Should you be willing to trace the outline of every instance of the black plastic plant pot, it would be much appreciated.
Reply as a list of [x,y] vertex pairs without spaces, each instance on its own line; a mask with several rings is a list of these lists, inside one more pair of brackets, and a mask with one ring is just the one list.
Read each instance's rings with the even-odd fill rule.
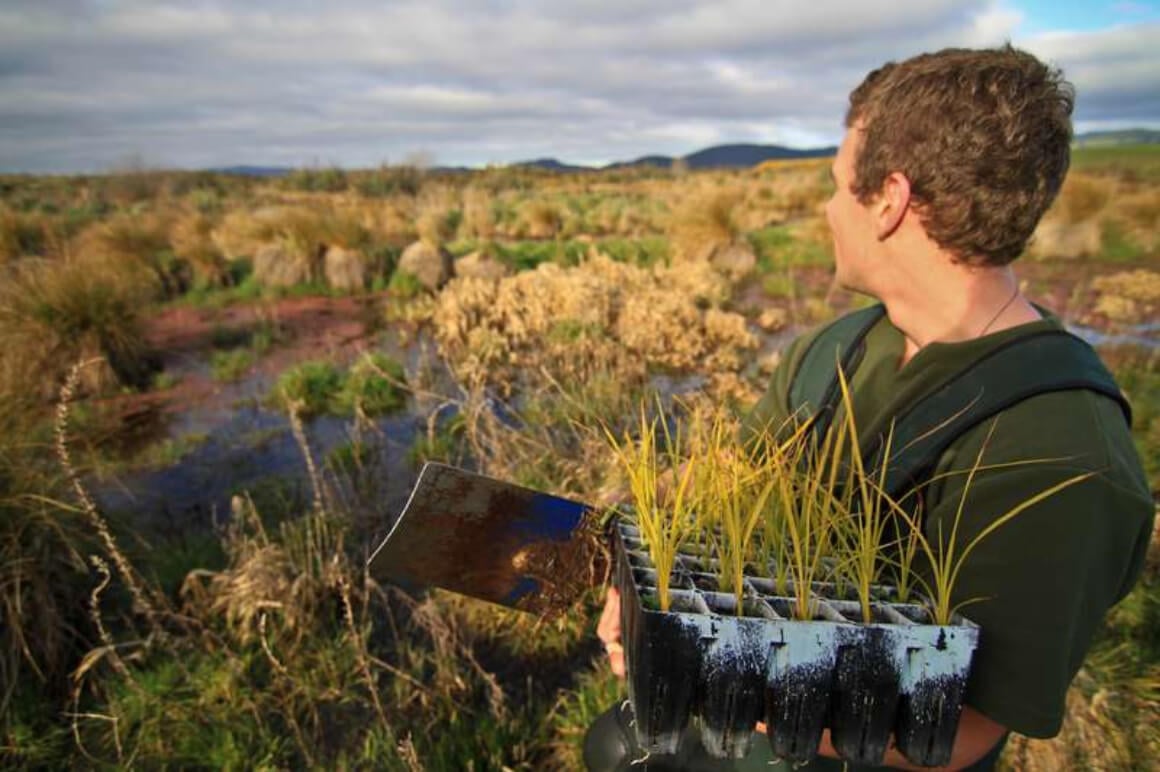
[[645,587],[640,592],[628,560],[617,560],[617,584],[622,594],[622,639],[624,643],[629,692],[639,744],[650,753],[670,754],[676,752],[681,735],[692,716],[701,663],[701,636],[709,627],[708,609],[697,595],[677,589],[670,593],[671,606],[668,612],[647,608],[657,602],[656,589]]
[[[840,648],[836,664],[830,721],[832,742],[839,755],[851,762],[875,765],[880,764],[886,752],[895,723],[900,695],[901,658],[906,654],[902,637],[890,626],[879,624],[869,624],[854,628],[853,634]],[[851,604],[854,608],[839,610],[852,616],[860,615],[860,606]]]
[[756,724],[764,718],[764,681],[767,668],[764,637],[766,621],[777,618],[765,603],[751,599],[743,601],[742,615],[738,616],[735,596],[715,593],[704,596],[711,613],[732,617],[729,624],[715,623],[710,627],[710,637],[702,639],[703,653],[701,677],[702,687],[698,705],[702,728],[701,740],[707,751],[714,757],[740,759],[750,752]]
[[774,755],[796,762],[808,761],[815,757],[828,716],[838,639],[836,623],[820,621],[810,624],[784,623],[778,626],[768,668],[765,693],[767,733]]
[[[956,614],[948,626],[916,625],[905,630],[909,641],[901,685],[899,712],[895,732],[896,741],[900,750],[912,763],[927,766],[943,766],[949,763],[961,713],[970,669],[969,653],[977,647],[980,628]],[[908,617],[922,621],[926,611],[913,606]],[[953,655],[963,651],[969,652],[967,657]]]

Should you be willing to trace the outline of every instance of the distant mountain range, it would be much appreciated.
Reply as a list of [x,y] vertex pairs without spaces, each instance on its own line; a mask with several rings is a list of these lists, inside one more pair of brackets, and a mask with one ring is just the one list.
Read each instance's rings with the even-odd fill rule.
[[1080,147],[1145,144],[1155,144],[1160,143],[1160,130],[1148,129],[1128,129],[1122,130],[1088,132],[1075,136],[1075,144]]
[[[748,168],[770,160],[828,157],[834,155],[838,148],[832,146],[804,149],[797,149],[776,145],[746,144],[724,144],[706,148],[684,156],[647,155],[628,161],[613,162],[599,167],[570,164],[554,158],[542,158],[512,163],[512,166],[562,172],[576,172],[643,167],[668,168],[677,160],[683,161],[689,169],[724,168]],[[1125,130],[1088,132],[1075,136],[1075,145],[1081,147],[1160,143],[1160,130],[1146,129],[1129,129]],[[270,177],[283,176],[295,170],[291,167],[240,165],[213,169],[212,171],[256,177]],[[439,172],[463,172],[469,170],[463,167],[436,167]]]
[[[691,169],[751,167],[768,160],[828,157],[837,152],[835,147],[797,149],[774,145],[740,144],[727,144],[710,147],[679,158]],[[669,168],[677,158],[663,155],[648,155],[629,161],[618,161],[600,167],[569,164],[554,158],[543,158],[512,163],[511,166],[562,172],[577,172],[610,169],[645,167]],[[286,175],[294,171],[293,167],[239,165],[215,168],[210,171],[256,177],[273,177]],[[437,167],[438,171],[456,172],[469,171],[463,167]]]
[[210,169],[210,171],[227,174],[232,174],[241,176],[260,177],[277,177],[286,175],[295,170],[292,167],[259,166],[243,165],[221,167]]
[[740,168],[749,167],[771,160],[829,157],[837,151],[834,146],[806,149],[796,149],[775,145],[743,144],[726,144],[711,147],[680,157],[657,155],[648,155],[629,161],[614,162],[601,167],[570,165],[553,158],[521,162],[512,165],[562,171],[576,172],[597,169],[613,169],[643,167],[668,168],[677,160],[683,161],[689,169],[722,168]]

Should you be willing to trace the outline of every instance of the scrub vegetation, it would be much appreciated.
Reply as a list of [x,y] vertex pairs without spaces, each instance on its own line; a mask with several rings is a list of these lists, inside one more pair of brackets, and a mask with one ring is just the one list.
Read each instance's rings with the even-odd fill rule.
[[[565,174],[511,167],[456,174],[405,166],[371,170],[309,169],[279,180],[196,172],[151,172],[89,177],[0,177],[0,765],[6,768],[183,767],[466,769],[578,769],[582,732],[593,716],[624,696],[593,634],[603,590],[594,587],[573,612],[550,622],[440,592],[406,592],[367,576],[363,562],[385,532],[377,497],[385,482],[374,415],[412,416],[418,429],[403,458],[447,460],[530,486],[601,504],[618,500],[622,470],[608,437],[640,468],[639,437],[654,425],[657,457],[645,471],[691,512],[705,511],[699,491],[745,490],[695,545],[721,562],[724,586],[735,591],[738,566],[801,549],[774,581],[801,586],[831,562],[805,550],[842,525],[821,494],[809,513],[784,506],[790,490],[758,480],[768,463],[789,464],[788,448],[763,461],[727,451],[731,416],[756,401],[780,345],[796,332],[860,302],[831,286],[832,265],[822,206],[830,191],[826,159],[728,171],[616,170]],[[1098,332],[1125,336],[1102,351],[1136,406],[1135,435],[1154,489],[1160,490],[1160,438],[1156,352],[1130,343],[1155,333],[1160,177],[1152,150],[1077,151],[1073,173],[1020,267],[1034,298]],[[296,472],[240,488],[214,525],[183,510],[162,528],[135,511],[105,512],[93,500],[93,447],[180,468],[192,441],[163,436],[145,450],[125,438],[170,400],[197,392],[198,378],[237,397],[246,406],[285,413],[298,443]],[[1011,769],[1142,768],[1160,754],[1160,543],[1156,541],[1142,585],[1114,610],[1069,696],[1069,717],[1056,741],[1013,740],[1003,762]],[[300,351],[302,333],[344,314],[371,320],[361,356],[339,356],[341,334]],[[312,420],[341,415],[355,427],[349,446],[316,459]],[[868,576],[896,565],[846,564],[841,580],[861,598]],[[865,532],[839,531],[859,555],[878,533],[873,522]],[[898,574],[898,589],[929,594],[913,575]],[[214,342],[213,327],[250,332]],[[184,358],[198,359],[203,371],[173,369]],[[925,547],[908,541],[903,550],[918,563]],[[395,334],[404,347],[380,345],[379,332]],[[682,468],[673,458],[688,455],[707,462]],[[324,309],[305,323],[292,317],[303,309]],[[658,534],[675,529],[656,508]]]

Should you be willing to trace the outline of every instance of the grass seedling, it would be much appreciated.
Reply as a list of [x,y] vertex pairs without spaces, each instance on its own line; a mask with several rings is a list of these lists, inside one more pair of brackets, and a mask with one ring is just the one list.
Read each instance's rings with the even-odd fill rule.
[[863,622],[868,624],[872,621],[871,602],[871,589],[879,580],[883,539],[888,521],[888,506],[880,492],[884,489],[893,432],[886,434],[882,467],[871,474],[877,475],[877,481],[871,479],[864,467],[849,386],[843,371],[839,366],[838,373],[844,416],[843,420],[849,439],[851,465],[845,489],[851,503],[849,519],[841,530],[845,540],[845,560],[839,559],[838,577],[846,576],[852,581],[858,598]]
[[[959,531],[967,497],[976,474],[986,468],[982,463],[983,455],[997,426],[997,419],[992,421],[988,433],[970,470],[951,525],[949,537],[944,531],[941,519],[937,524],[935,542],[931,543],[916,518],[895,503],[890,507],[906,522],[931,568],[932,582],[919,581],[928,591],[931,603],[930,610],[935,624],[948,626],[953,615],[963,606],[983,599],[974,597],[952,605],[953,592],[960,572],[970,554],[984,539],[1028,509],[1073,485],[1093,476],[1094,472],[1075,475],[1024,500],[993,520],[963,547],[959,548]],[[1032,460],[1017,463],[1034,463]]]
[[836,432],[828,431],[818,444],[809,433],[811,427],[808,422],[802,424],[788,440],[770,447],[769,472],[773,480],[773,505],[783,514],[785,536],[780,555],[785,567],[776,567],[774,573],[793,582],[794,615],[800,620],[812,619],[817,606],[811,587],[824,569],[824,558],[830,550],[830,544],[842,519],[848,515],[848,509],[833,493],[840,465],[842,448],[847,434],[847,426],[842,422]]
[[761,482],[766,476],[759,470],[749,469],[740,456],[731,456],[718,466],[712,494],[720,513],[719,568],[722,586],[736,596],[736,614],[741,616],[745,567],[751,552],[751,539],[766,510],[766,506],[775,485],[774,480],[769,480],[762,487]]
[[635,441],[626,435],[621,442],[605,427],[605,433],[628,477],[637,523],[657,573],[657,587],[661,611],[668,611],[670,603],[670,581],[678,549],[685,539],[691,520],[689,506],[691,499],[688,494],[696,459],[680,468],[674,487],[658,490],[659,467],[662,454],[671,462],[681,458],[681,437],[679,433],[674,437],[665,426],[663,450],[657,447],[657,418],[648,421],[643,405],[640,409],[639,438]]

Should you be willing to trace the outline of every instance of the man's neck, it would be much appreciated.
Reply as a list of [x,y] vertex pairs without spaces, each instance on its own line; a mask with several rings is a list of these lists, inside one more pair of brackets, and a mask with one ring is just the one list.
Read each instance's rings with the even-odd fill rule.
[[929,264],[921,271],[905,272],[881,298],[892,323],[905,335],[906,343],[900,366],[904,365],[923,348],[934,342],[962,342],[1038,319],[1040,315],[1019,292],[1017,280],[1011,268],[974,268],[947,263],[930,269]]

